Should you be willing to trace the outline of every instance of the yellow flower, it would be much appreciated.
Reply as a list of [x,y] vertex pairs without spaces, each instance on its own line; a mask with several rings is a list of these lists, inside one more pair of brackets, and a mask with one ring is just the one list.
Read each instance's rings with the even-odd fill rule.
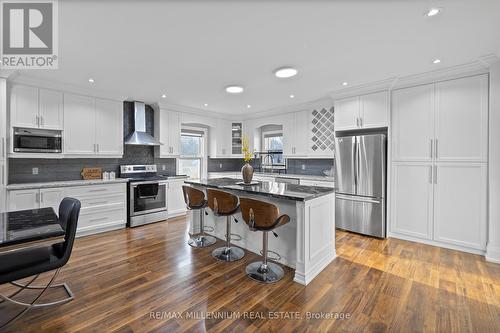
[[248,139],[246,136],[243,136],[242,139],[242,148],[243,158],[245,162],[249,162],[253,159],[253,155],[250,151]]

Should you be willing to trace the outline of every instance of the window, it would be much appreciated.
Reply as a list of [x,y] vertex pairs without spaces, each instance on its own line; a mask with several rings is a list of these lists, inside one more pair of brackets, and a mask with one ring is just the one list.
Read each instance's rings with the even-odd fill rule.
[[204,139],[205,133],[203,129],[182,128],[181,132],[180,149],[180,157],[178,160],[178,173],[187,175],[192,179],[201,179],[203,174],[202,169],[204,159],[205,143]]
[[273,164],[283,164],[284,162],[282,151],[283,151],[283,133],[280,131],[274,131],[270,132],[263,132],[263,151],[278,151],[282,153],[272,155],[273,159]]

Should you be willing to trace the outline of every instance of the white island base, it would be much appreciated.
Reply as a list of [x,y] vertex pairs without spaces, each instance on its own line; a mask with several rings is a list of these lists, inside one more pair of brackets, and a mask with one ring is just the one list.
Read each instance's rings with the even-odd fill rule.
[[[247,197],[272,203],[278,206],[281,214],[289,214],[290,222],[274,230],[279,235],[275,238],[271,232],[269,236],[269,250],[276,252],[282,257],[278,262],[295,270],[294,281],[307,286],[326,266],[336,258],[335,245],[335,194],[331,193],[304,201],[298,201],[267,196],[249,194],[239,191],[223,190],[231,192],[240,197]],[[233,244],[259,255],[262,248],[262,231],[250,231],[239,212],[233,216],[238,220],[238,223],[232,222],[231,229],[232,233],[240,235],[243,239],[231,241]],[[206,232],[220,239],[225,241],[226,223],[226,217],[215,217],[208,207],[205,216],[205,226],[214,228],[214,232]],[[199,233],[199,211],[191,211],[192,218],[190,233]],[[190,185],[205,191],[206,187],[202,186]]]

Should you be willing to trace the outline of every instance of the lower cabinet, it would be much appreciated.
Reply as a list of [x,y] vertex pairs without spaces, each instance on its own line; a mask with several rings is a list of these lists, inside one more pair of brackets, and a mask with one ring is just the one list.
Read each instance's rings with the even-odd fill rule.
[[182,186],[184,185],[184,179],[177,180],[168,180],[167,199],[167,204],[168,218],[169,218],[186,214],[186,205],[184,201]]
[[391,200],[391,232],[396,235],[400,235],[432,241],[444,245],[451,245],[463,250],[485,250],[486,245],[487,209],[487,167],[485,163],[455,162],[429,163],[407,162],[395,162],[392,169],[393,177]]
[[81,207],[77,230],[77,236],[87,235],[126,227],[127,217],[126,192],[126,183],[111,184],[107,184],[37,189],[17,190],[10,190],[8,196],[8,207],[10,211],[51,207],[58,213],[59,205],[64,197],[73,197],[81,201]]
[[334,186],[334,182],[312,180],[306,179],[300,179],[300,185],[311,186],[326,187],[333,188]]

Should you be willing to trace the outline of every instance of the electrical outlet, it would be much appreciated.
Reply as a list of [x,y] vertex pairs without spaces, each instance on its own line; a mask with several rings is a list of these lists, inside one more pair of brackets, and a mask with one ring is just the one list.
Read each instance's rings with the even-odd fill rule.
[[219,163],[219,169],[222,169],[222,163]]
[[37,167],[33,167],[35,168],[32,168],[32,174],[34,175],[38,175],[39,171]]
[[166,165],[162,165],[162,171],[165,171],[166,169]]
[[305,170],[306,168],[305,164],[302,164],[301,167],[302,170]]

